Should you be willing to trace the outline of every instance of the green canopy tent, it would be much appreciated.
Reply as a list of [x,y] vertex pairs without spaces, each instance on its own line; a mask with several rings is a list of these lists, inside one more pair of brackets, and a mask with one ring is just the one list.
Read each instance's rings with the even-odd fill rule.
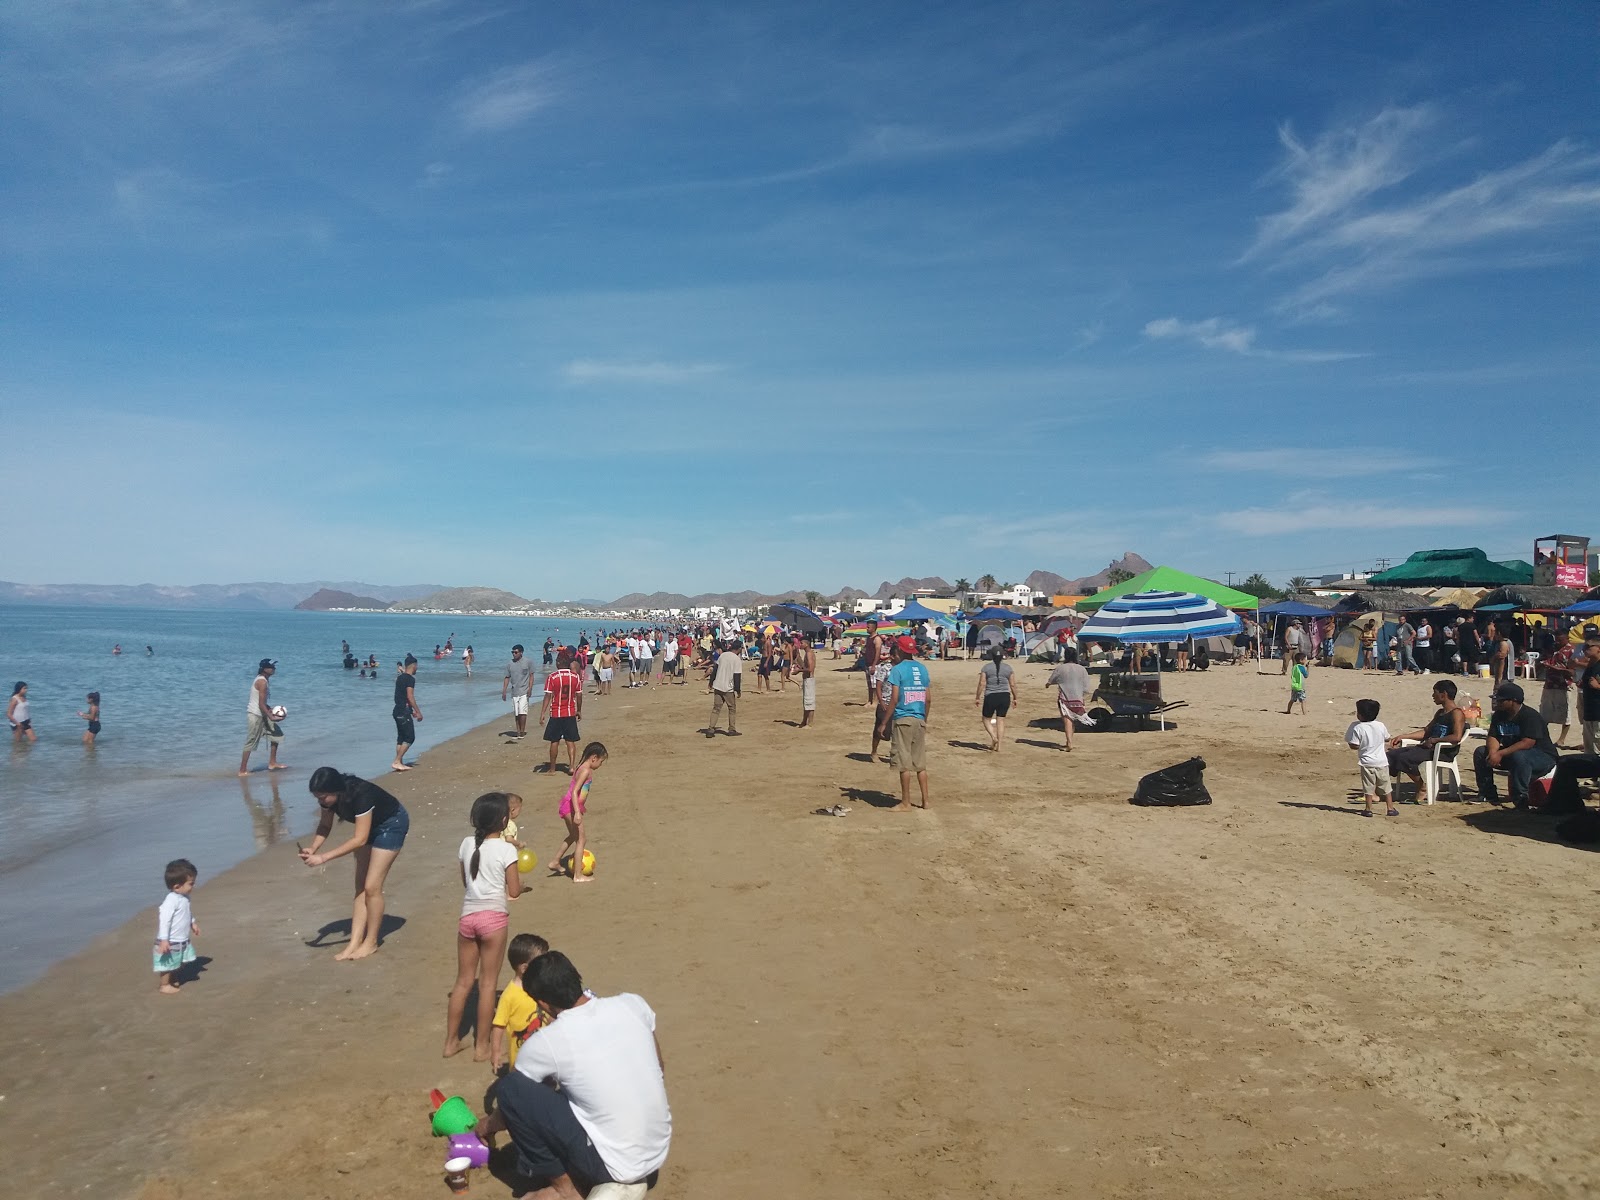
[[1079,611],[1092,612],[1097,610],[1106,602],[1124,595],[1147,591],[1166,591],[1194,593],[1209,598],[1224,608],[1257,610],[1260,604],[1258,597],[1226,586],[1220,583],[1192,575],[1167,566],[1157,566],[1114,586],[1103,589],[1078,601],[1074,606]]
[[1498,587],[1531,582],[1531,564],[1525,577],[1520,571],[1489,559],[1481,548],[1465,548],[1418,551],[1410,555],[1406,561],[1388,570],[1372,575],[1367,582],[1372,586],[1417,589],[1432,587]]

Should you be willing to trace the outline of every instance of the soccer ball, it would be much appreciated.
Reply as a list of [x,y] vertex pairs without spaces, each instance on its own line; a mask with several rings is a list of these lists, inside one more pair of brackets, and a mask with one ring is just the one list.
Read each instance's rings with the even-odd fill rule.
[[[582,863],[582,873],[586,876],[592,875],[595,867],[595,858],[592,852],[586,849],[583,854]],[[561,864],[565,872],[570,874],[572,869],[572,856],[570,854],[561,859]]]
[[287,717],[288,713],[286,706],[280,705],[270,707],[269,712],[270,716],[276,721],[281,721]]

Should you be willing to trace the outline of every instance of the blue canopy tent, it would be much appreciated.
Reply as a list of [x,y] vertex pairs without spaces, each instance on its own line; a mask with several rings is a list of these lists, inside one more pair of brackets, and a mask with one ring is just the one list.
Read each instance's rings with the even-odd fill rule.
[[948,614],[928,607],[913,599],[902,608],[896,612],[888,614],[889,619],[906,622],[920,620],[938,620],[942,618],[948,619]]
[[1291,600],[1282,600],[1269,605],[1262,606],[1258,613],[1263,616],[1283,616],[1293,618],[1320,617],[1333,616],[1332,607],[1322,607]]
[[[1332,607],[1322,607],[1294,600],[1284,599],[1262,607],[1257,611],[1260,618],[1272,618],[1271,635],[1268,641],[1268,647],[1276,643],[1282,622],[1298,619],[1305,620],[1327,618],[1331,618],[1335,615]],[[1262,637],[1258,625],[1257,638]],[[1258,657],[1261,653],[1259,643],[1257,649]]]
[[965,615],[968,623],[976,623],[992,621],[1019,621],[1023,619],[1022,615],[1000,607],[990,606]]
[[1600,616],[1600,599],[1580,601],[1559,610],[1563,615],[1584,616]]

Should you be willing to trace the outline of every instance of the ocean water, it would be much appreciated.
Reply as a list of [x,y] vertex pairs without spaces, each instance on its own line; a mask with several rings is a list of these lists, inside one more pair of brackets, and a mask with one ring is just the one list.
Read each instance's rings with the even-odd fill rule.
[[[394,752],[392,709],[395,665],[409,651],[419,659],[415,696],[424,713],[413,755],[507,712],[499,691],[511,644],[522,641],[541,673],[539,648],[547,636],[571,643],[597,623],[537,618],[172,610],[92,607],[0,606],[0,682],[8,699],[15,681],[27,680],[37,744],[17,747],[0,727],[0,991],[14,989],[164,895],[163,865],[177,856],[193,860],[204,881],[271,844],[307,834],[317,819],[306,781],[323,764],[382,782]],[[254,753],[248,778],[236,774],[246,728],[245,708],[260,658],[279,659],[270,699],[289,708],[280,755],[290,770],[267,773],[265,740]],[[92,751],[80,744],[85,723],[76,716],[90,690],[100,691],[102,731]],[[375,653],[380,664],[377,680],[342,669],[341,639],[362,660]],[[433,648],[454,634],[455,656],[434,662]],[[459,655],[470,642],[478,658],[469,681]]]

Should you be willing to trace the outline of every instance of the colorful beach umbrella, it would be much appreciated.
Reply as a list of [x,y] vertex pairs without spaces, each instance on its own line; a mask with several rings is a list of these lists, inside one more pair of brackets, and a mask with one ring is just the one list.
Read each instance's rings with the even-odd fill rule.
[[1122,596],[1106,602],[1078,631],[1079,640],[1109,640],[1144,643],[1177,642],[1192,638],[1230,636],[1240,631],[1241,623],[1238,617],[1209,598],[1192,592],[1146,591]]

